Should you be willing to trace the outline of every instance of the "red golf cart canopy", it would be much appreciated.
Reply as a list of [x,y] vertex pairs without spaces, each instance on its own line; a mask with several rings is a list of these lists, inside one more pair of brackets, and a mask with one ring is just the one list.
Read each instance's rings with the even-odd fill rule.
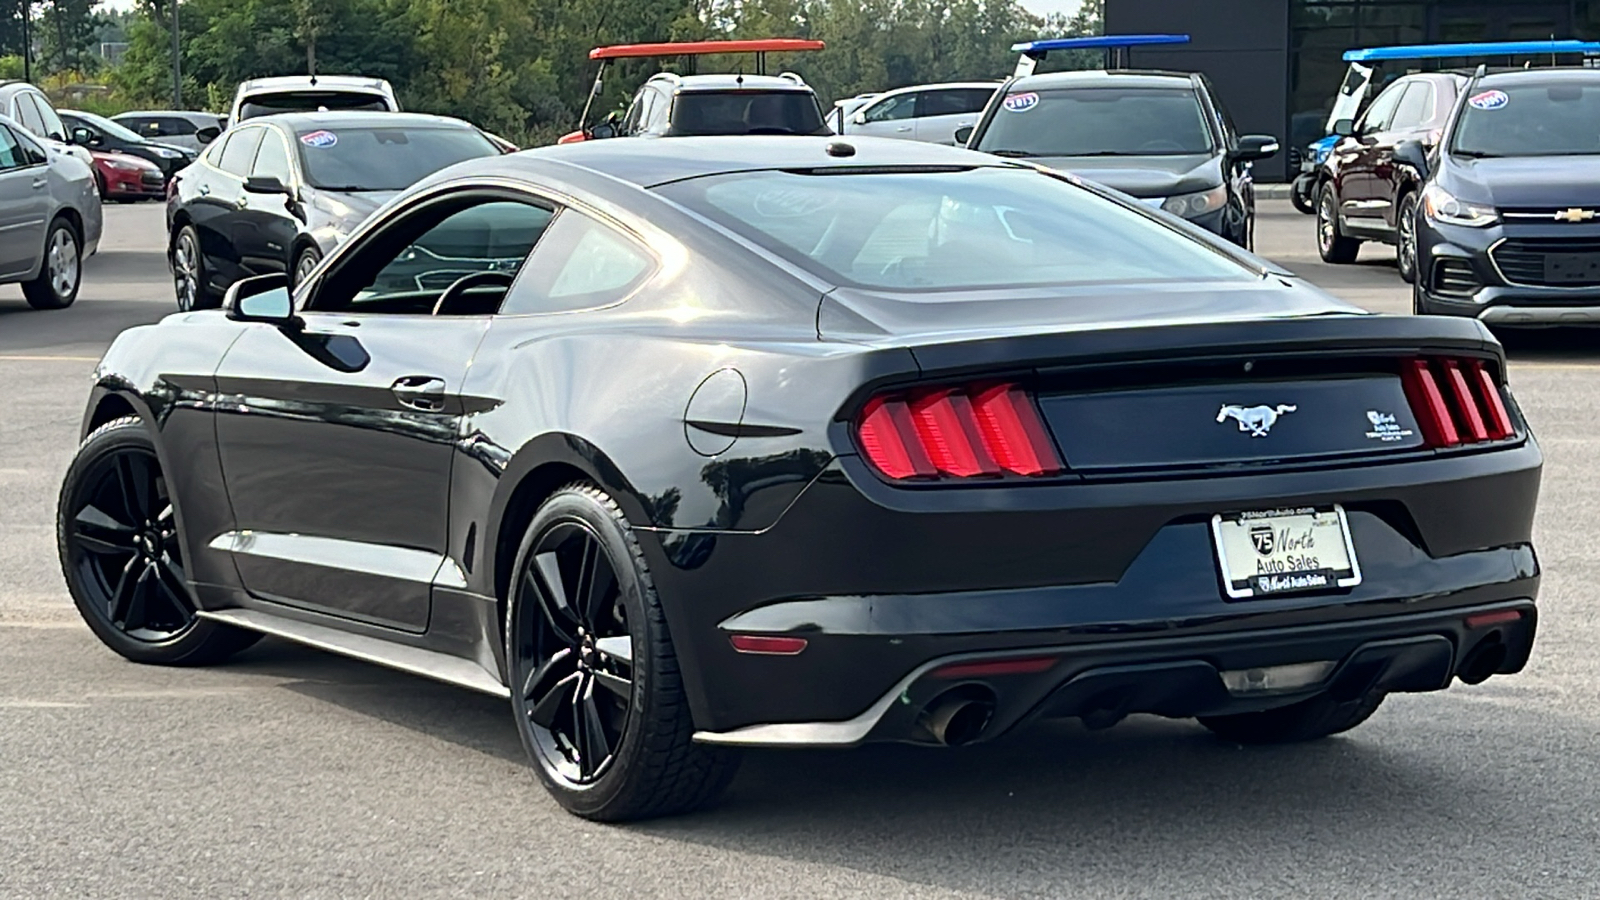
[[826,44],[819,40],[789,39],[765,39],[761,40],[736,40],[650,43],[598,47],[591,50],[588,57],[598,60],[661,56],[677,56],[734,53],[754,53],[823,50]]

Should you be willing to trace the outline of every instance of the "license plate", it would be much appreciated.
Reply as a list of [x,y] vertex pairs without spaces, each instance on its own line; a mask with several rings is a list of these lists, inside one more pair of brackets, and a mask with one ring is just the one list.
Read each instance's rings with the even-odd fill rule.
[[1360,584],[1361,576],[1343,507],[1336,505],[1329,508],[1312,507],[1228,513],[1213,516],[1212,528],[1220,571],[1227,595],[1234,599],[1350,587]]
[[1594,283],[1600,280],[1600,254],[1588,253],[1551,253],[1545,255],[1545,277],[1547,282],[1553,284],[1580,283]]

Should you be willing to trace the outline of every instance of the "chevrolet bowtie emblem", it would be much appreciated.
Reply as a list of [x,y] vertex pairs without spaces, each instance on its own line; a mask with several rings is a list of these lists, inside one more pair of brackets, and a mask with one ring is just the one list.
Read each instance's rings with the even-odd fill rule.
[[1596,212],[1590,209],[1576,208],[1571,208],[1554,213],[1554,218],[1558,221],[1573,223],[1590,220],[1596,217]]

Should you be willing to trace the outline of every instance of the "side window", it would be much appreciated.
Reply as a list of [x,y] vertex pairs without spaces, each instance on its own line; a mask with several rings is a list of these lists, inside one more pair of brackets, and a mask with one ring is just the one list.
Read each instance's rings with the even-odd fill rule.
[[36,95],[35,100],[39,108],[45,130],[44,135],[54,139],[65,141],[67,134],[66,127],[59,116],[45,97]]
[[619,132],[624,135],[630,135],[639,132],[647,100],[650,93],[647,87],[637,93],[623,118]]
[[527,314],[561,312],[600,307],[622,300],[648,278],[657,267],[654,258],[631,238],[587,215],[567,208],[558,216],[530,261],[527,273],[511,292],[501,314]]
[[667,130],[669,123],[669,114],[672,101],[670,93],[655,92],[655,98],[651,106],[644,126],[645,130],[651,133],[663,133]]
[[281,136],[274,132],[268,132],[262,142],[250,174],[254,176],[273,177],[286,185],[291,183],[291,170],[288,151]]
[[28,163],[27,156],[10,129],[0,126],[0,172],[25,167]]
[[239,131],[230,138],[220,157],[219,167],[224,171],[242,178],[248,173],[262,139],[265,129],[260,127],[254,127]]
[[162,136],[170,136],[193,135],[197,130],[195,124],[189,120],[177,117],[162,117],[151,122],[155,134]]
[[945,89],[923,92],[922,108],[917,112],[919,117],[970,114],[980,111],[992,92],[967,89]]
[[1433,87],[1426,81],[1417,81],[1408,86],[1405,93],[1398,104],[1390,125],[1390,130],[1411,129],[1420,128],[1431,116]]
[[1362,122],[1357,130],[1361,134],[1371,134],[1387,130],[1392,120],[1402,94],[1408,87],[1408,83],[1396,82],[1385,89],[1373,102],[1362,116]]
[[224,135],[212,143],[205,153],[204,157],[207,162],[214,166],[220,167],[223,154],[226,152],[226,145],[230,142],[232,135]]
[[406,214],[375,234],[325,278],[312,301],[312,310],[423,315],[430,314],[447,288],[465,276],[486,272],[502,273],[503,280],[489,280],[459,296],[450,309],[450,314],[489,314],[497,311],[510,283],[555,216],[551,208],[518,201],[479,198],[435,203]]
[[44,124],[36,103],[33,97],[28,92],[19,92],[14,99],[17,109],[17,119],[25,129],[39,136],[44,136]]
[[42,146],[37,143],[26,133],[14,133],[14,137],[21,150],[25,165],[40,165],[47,164],[49,160],[48,154]]
[[916,99],[920,95],[916,92],[898,95],[882,100],[871,106],[865,112],[865,121],[870,122],[886,121],[912,118],[916,115],[915,111]]

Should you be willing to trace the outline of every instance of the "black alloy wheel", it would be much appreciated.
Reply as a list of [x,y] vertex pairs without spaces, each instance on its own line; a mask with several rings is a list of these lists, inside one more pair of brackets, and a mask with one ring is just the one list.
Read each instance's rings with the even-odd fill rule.
[[664,616],[631,528],[613,500],[592,485],[572,484],[556,492],[536,513],[519,550],[507,610],[507,665],[518,731],[542,782],[566,810],[599,821],[619,821],[684,812],[713,799],[731,779],[738,758],[729,750],[693,743],[693,727]]
[[158,458],[140,419],[129,417],[106,424],[89,436],[69,469],[58,513],[58,538],[64,573],[79,612],[104,643],[128,658],[143,662],[190,664],[215,661],[253,643],[259,636],[199,619],[188,584],[173,500]]
[[1401,198],[1397,208],[1396,219],[1397,242],[1396,253],[1397,267],[1402,280],[1409,284],[1414,282],[1417,276],[1416,218],[1418,206],[1418,193],[1411,190]]
[[178,233],[174,240],[171,257],[176,300],[179,311],[188,311],[218,307],[221,299],[211,289],[198,234],[193,226],[185,225]]
[[1317,195],[1316,220],[1319,255],[1324,262],[1335,264],[1347,264],[1355,261],[1361,242],[1343,235],[1340,229],[1337,213],[1337,196],[1332,182],[1326,182],[1320,188]]

